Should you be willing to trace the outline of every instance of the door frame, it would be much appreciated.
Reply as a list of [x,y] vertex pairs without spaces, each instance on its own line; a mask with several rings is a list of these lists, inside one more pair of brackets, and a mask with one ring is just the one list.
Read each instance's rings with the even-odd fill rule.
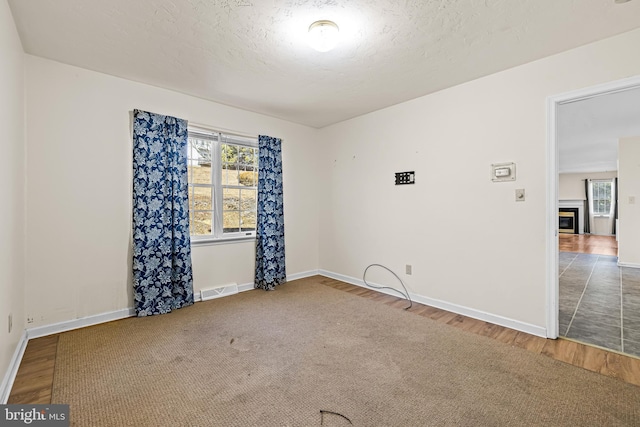
[[558,106],[565,104],[593,98],[598,96],[640,88],[640,76],[627,78],[547,97],[547,195],[546,242],[547,246],[546,315],[546,330],[547,338],[556,339],[559,334],[559,290],[558,263],[559,251],[557,214],[558,210],[558,140],[557,136]]

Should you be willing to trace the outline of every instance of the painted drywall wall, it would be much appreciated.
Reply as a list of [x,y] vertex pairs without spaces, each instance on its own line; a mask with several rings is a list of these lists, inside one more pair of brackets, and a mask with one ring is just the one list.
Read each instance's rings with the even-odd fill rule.
[[[24,187],[25,183],[24,130],[24,63],[22,47],[7,3],[3,0],[0,3],[0,95],[0,190],[0,381],[3,385],[10,362],[19,342],[24,326]],[[8,317],[11,313],[13,320],[12,333],[8,332]]]
[[613,235],[613,218],[608,216],[598,216],[593,218],[593,221],[591,227],[591,234],[596,235],[609,236]]
[[640,220],[640,137],[621,138],[618,145],[619,159],[619,205],[618,258],[620,264],[625,265],[640,267]]
[[617,171],[610,172],[590,173],[575,173],[559,174],[558,181],[558,200],[585,200],[585,185],[584,183],[585,179],[611,179],[617,177]]
[[[132,307],[130,263],[132,147],[131,142],[130,112],[136,108],[183,118],[192,122],[245,133],[277,136],[283,138],[283,163],[287,273],[292,274],[318,269],[318,237],[317,162],[319,150],[314,129],[154,87],[26,55],[27,141],[27,312],[33,327]],[[254,268],[254,242],[193,247],[194,290],[235,282],[239,284],[252,283]]]
[[[635,75],[640,73],[640,56],[635,54],[640,41],[640,31],[636,30],[448,89],[322,129],[320,133],[325,145],[323,179],[327,184],[322,195],[320,262],[321,269],[359,279],[369,263],[381,263],[396,271],[413,293],[513,320],[522,324],[546,327],[546,197],[547,97]],[[517,181],[494,183],[490,177],[490,164],[515,161],[517,168]],[[394,172],[416,171],[416,185],[394,186]],[[525,201],[515,201],[515,189],[526,189]],[[413,275],[404,274],[406,263],[413,266]],[[385,284],[399,286],[392,279]]]

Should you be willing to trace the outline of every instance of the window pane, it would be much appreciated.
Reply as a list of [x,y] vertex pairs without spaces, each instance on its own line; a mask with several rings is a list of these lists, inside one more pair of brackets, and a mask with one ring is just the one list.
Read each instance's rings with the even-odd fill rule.
[[211,165],[194,165],[188,166],[189,171],[189,175],[188,179],[190,184],[211,184]]
[[256,211],[257,190],[246,189],[242,189],[240,195],[241,196],[240,201],[240,210],[247,210]]
[[257,186],[257,172],[255,172],[251,170],[240,170],[238,179],[240,185],[248,186],[249,187],[253,187]]
[[243,147],[239,147],[238,163],[244,165],[252,165],[254,162],[254,155],[255,149],[251,147],[247,147],[241,146]]
[[192,190],[193,200],[191,201],[192,205],[192,209],[195,211],[204,210],[210,211],[214,209],[213,208],[211,193],[211,187],[193,187]]
[[190,235],[208,235],[212,233],[212,211],[206,212],[194,212],[191,214],[190,231]]
[[239,225],[240,227],[240,215],[238,211],[224,211],[223,216],[223,232],[236,232],[240,230]]
[[611,200],[612,195],[611,192],[611,182],[592,182],[593,202],[593,207],[594,213],[599,214],[610,214]]
[[236,145],[226,144],[222,144],[222,164],[236,164],[238,159],[238,148]]
[[240,190],[236,189],[232,189],[224,188],[223,191],[223,210],[239,210]]
[[235,165],[231,165],[223,164],[222,169],[223,167],[222,174],[222,181],[223,185],[238,185],[238,171]]
[[250,211],[241,211],[241,227],[242,231],[252,231],[256,229],[256,210]]
[[211,163],[212,155],[211,151],[212,143],[210,140],[197,138],[188,138],[188,157],[190,161],[189,165],[210,165]]

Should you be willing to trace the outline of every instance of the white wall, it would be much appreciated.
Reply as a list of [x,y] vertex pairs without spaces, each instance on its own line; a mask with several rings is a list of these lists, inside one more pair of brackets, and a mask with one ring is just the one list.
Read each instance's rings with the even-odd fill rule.
[[[318,177],[316,130],[162,89],[26,55],[27,107],[27,272],[26,276],[27,316],[34,321],[27,326],[43,325],[132,307],[130,262],[132,147],[131,143],[130,112],[136,108],[179,117],[193,122],[251,134],[265,134],[283,138],[285,225],[288,275],[318,269]],[[232,282],[243,284],[253,282],[254,260],[254,242],[199,247],[193,248],[194,290]]]
[[[0,95],[0,171],[0,383],[4,384],[5,375],[24,328],[24,187],[25,183],[24,130],[24,64],[22,47],[7,2],[3,0],[0,3]],[[13,328],[11,333],[8,332],[8,315],[13,314]]]
[[620,264],[640,267],[640,151],[640,137],[620,138],[618,147],[619,157],[619,206],[618,255]]
[[[631,32],[486,77],[325,128],[320,133],[326,147],[322,180],[327,182],[322,201],[320,259],[321,269],[359,279],[369,263],[381,263],[403,274],[405,264],[413,264],[413,276],[401,275],[411,292],[530,325],[545,328],[546,286],[546,99],[550,96],[635,75],[640,73],[640,56],[635,54],[640,43],[640,30]],[[493,183],[490,178],[490,164],[511,161],[517,163],[517,181]],[[416,185],[394,186],[394,172],[416,170]],[[515,202],[515,189],[526,189],[526,202]]]
[[585,185],[584,183],[586,179],[611,179],[617,177],[617,171],[613,171],[609,172],[589,173],[573,173],[559,174],[558,185],[558,200],[585,200]]

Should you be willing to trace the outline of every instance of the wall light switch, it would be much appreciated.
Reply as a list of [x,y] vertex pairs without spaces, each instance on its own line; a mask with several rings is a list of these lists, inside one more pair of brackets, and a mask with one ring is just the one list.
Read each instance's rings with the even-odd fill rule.
[[516,189],[515,192],[515,200],[518,201],[525,201],[525,189]]
[[491,165],[491,178],[493,182],[511,181],[515,181],[516,177],[515,163],[511,162],[512,163],[500,163]]
[[631,204],[635,204],[635,196],[629,196],[628,199],[628,203]]

